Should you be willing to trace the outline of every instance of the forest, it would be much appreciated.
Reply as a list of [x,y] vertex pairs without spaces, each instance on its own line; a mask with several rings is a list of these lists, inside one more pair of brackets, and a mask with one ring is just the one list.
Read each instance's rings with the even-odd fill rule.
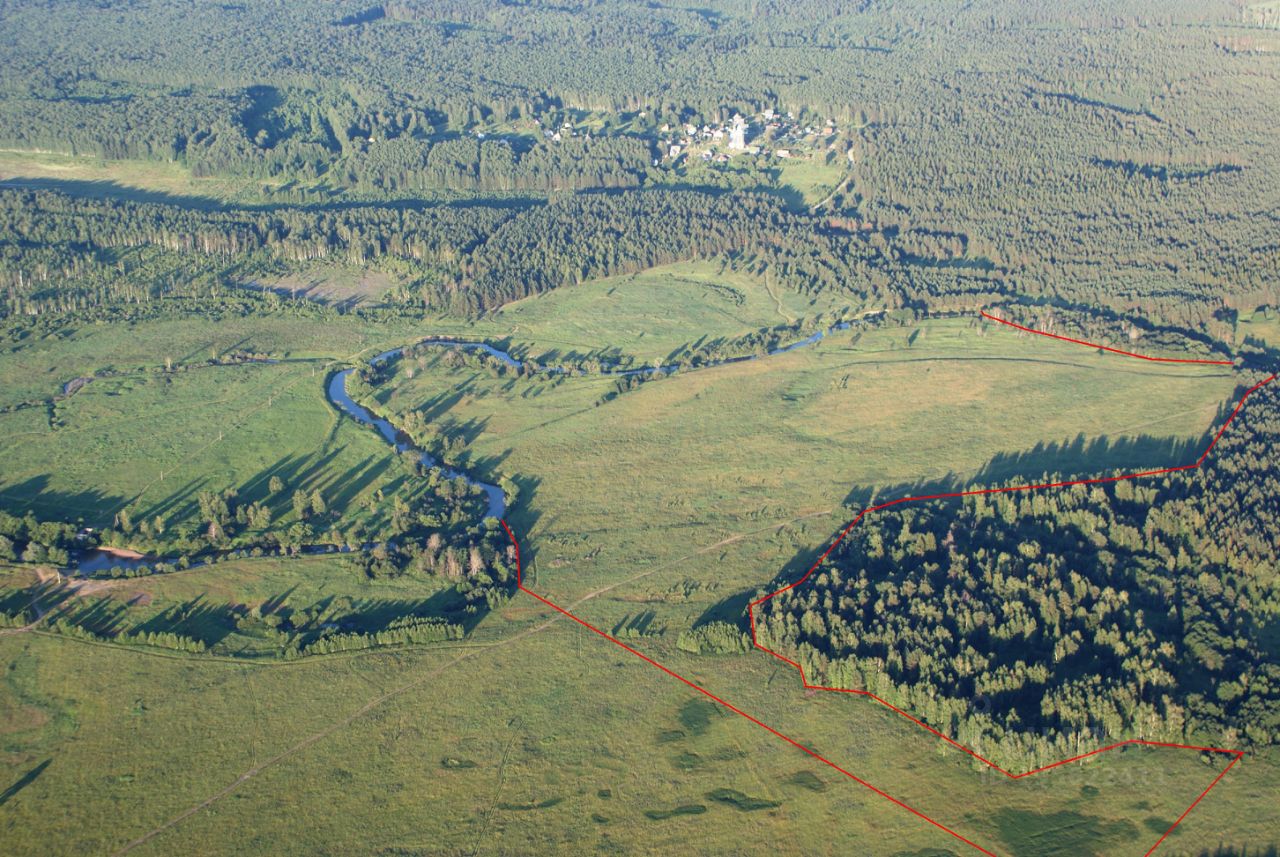
[[1222,336],[1231,327],[1222,296],[1178,290],[1108,297],[1060,283],[1045,292],[1020,282],[1009,270],[949,264],[947,250],[934,241],[936,257],[921,256],[930,236],[915,231],[867,233],[820,214],[793,211],[768,194],[655,189],[621,194],[575,194],[532,206],[431,205],[419,208],[373,205],[332,208],[226,209],[210,212],[170,204],[75,197],[58,191],[0,190],[0,277],[8,316],[74,312],[93,307],[147,303],[169,297],[213,296],[264,272],[300,270],[319,261],[380,266],[403,276],[405,283],[390,297],[405,310],[475,315],[548,290],[679,261],[724,257],[738,270],[766,277],[800,294],[842,294],[853,308],[910,308],[943,312],[982,305],[1012,290],[1068,305],[1094,304],[1159,320],[1185,318],[1186,307],[1201,307],[1191,326]]
[[1272,384],[1256,392],[1200,468],[1130,481],[905,504],[874,513],[852,530],[810,581],[763,604],[756,629],[761,643],[800,661],[813,682],[868,691],[913,712],[965,745],[1009,760],[1052,759],[1074,752],[1082,739],[1134,737],[1179,742],[1195,738],[1261,748],[1280,742],[1280,654],[1275,645],[1280,598],[1277,473],[1269,465],[1280,452],[1280,391]]
[[[86,235],[39,233],[12,218],[15,207],[57,224],[72,204],[14,196],[4,199],[3,262],[8,312],[39,312],[123,291],[122,270],[154,283],[217,281],[230,265],[176,263],[169,255],[194,250],[241,262],[264,247],[275,268],[295,269],[319,257],[385,264],[403,276],[402,302],[473,314],[537,291],[667,260],[722,255],[802,289],[839,288],[866,305],[974,306],[993,294],[1017,293],[1113,309],[1224,336],[1223,315],[1276,302],[1274,264],[1280,162],[1265,96],[1276,84],[1274,10],[1265,3],[1091,0],[1075,4],[978,2],[957,13],[925,0],[844,4],[818,0],[782,4],[723,0],[697,8],[622,3],[325,2],[212,4],[193,9],[162,2],[48,3],[20,0],[5,7],[6,62],[0,72],[0,146],[104,159],[179,164],[194,176],[237,176],[268,183],[276,200],[257,211],[111,210],[83,201]],[[741,111],[761,134],[765,109],[794,115],[798,124],[839,126],[819,158],[834,188],[815,205],[804,205],[785,160],[765,154],[734,154],[729,165],[676,169],[663,160],[670,127],[723,121]],[[91,223],[104,215],[122,220],[112,231]],[[143,60],[131,50],[139,39],[152,46]],[[1065,52],[1080,58],[1068,68],[1052,61]]]

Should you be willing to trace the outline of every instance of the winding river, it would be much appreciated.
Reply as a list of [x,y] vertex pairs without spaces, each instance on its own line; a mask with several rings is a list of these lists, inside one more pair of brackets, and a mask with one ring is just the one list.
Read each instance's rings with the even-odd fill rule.
[[[480,481],[463,472],[440,466],[433,456],[416,448],[389,421],[375,415],[352,399],[346,388],[347,380],[355,368],[336,372],[329,381],[327,393],[330,400],[337,408],[360,423],[374,427],[398,453],[413,451],[417,453],[425,467],[439,467],[443,474],[452,479],[463,478],[470,484],[478,487],[486,494],[488,502],[486,516],[500,518],[504,516],[507,504],[504,492],[496,485]],[[386,361],[400,354],[405,349],[396,349],[379,355],[370,362],[374,365]]]
[[[328,382],[327,395],[334,406],[358,422],[375,428],[398,453],[416,452],[425,466],[439,469],[447,477],[453,479],[462,478],[485,493],[488,503],[486,517],[503,518],[508,507],[504,492],[496,485],[484,482],[467,473],[443,466],[431,455],[415,447],[387,420],[375,415],[355,401],[347,391],[347,381],[355,368],[337,371]],[[376,366],[399,356],[409,347],[425,346],[479,351],[513,369],[521,369],[526,364],[510,354],[483,342],[450,339],[430,338],[421,341],[418,345],[389,350],[372,358],[370,364]],[[814,345],[832,333],[849,329],[852,323],[845,321],[790,344],[771,350],[765,355],[743,355],[703,364],[699,368],[744,362],[789,352]],[[677,363],[652,367],[622,369],[605,367],[598,374],[624,376],[647,374],[671,374],[679,368]],[[538,365],[540,371],[552,374],[569,374],[572,370],[567,367],[546,367]]]
[[[349,368],[335,373],[328,381],[327,396],[335,407],[359,423],[372,427],[399,453],[412,452],[417,454],[424,466],[437,469],[445,476],[452,479],[461,478],[484,493],[487,499],[486,517],[504,518],[507,508],[507,499],[500,486],[482,481],[467,473],[443,465],[428,453],[417,448],[387,420],[377,416],[355,401],[347,392],[347,380],[355,369]],[[385,351],[371,359],[370,364],[376,366],[400,356],[407,348],[424,346],[479,351],[513,369],[522,369],[526,364],[509,353],[482,342],[442,338],[427,338],[414,345]],[[138,557],[122,556],[109,550],[94,549],[71,564],[79,576],[92,576],[112,568],[135,569],[152,565],[161,560],[148,556]],[[789,352],[814,345],[830,334],[851,328],[852,323],[844,321],[788,345],[776,348],[763,355],[744,355],[701,364],[698,369],[744,362]],[[654,375],[670,375],[680,367],[676,364],[636,368],[602,367],[596,373],[615,376]],[[529,364],[542,373],[569,375],[575,370],[570,367]],[[307,553],[333,550],[325,545],[303,549]],[[276,362],[271,360],[256,360],[255,362]]]

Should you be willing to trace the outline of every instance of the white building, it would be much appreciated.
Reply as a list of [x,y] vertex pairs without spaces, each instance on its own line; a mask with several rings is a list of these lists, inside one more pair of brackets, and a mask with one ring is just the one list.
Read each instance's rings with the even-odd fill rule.
[[747,128],[746,123],[742,116],[735,113],[730,131],[728,147],[731,149],[741,151],[746,149],[746,132]]

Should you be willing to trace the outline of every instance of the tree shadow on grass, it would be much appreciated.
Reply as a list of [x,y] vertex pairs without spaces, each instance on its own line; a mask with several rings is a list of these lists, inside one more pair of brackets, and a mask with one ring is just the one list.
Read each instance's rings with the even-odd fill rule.
[[414,409],[420,413],[427,424],[436,423],[453,409],[471,390],[472,382],[467,382],[450,390],[428,398]]
[[455,587],[449,586],[421,599],[362,599],[352,602],[346,611],[333,617],[345,632],[374,633],[385,630],[395,621],[409,617],[446,619],[467,626],[471,617],[482,612],[467,613],[466,609],[470,602]]
[[[871,487],[857,486],[843,498],[849,522],[871,507],[902,498],[955,494],[1008,483],[1021,484],[1100,478],[1148,469],[1155,470],[1196,462],[1238,401],[1237,396],[1221,407],[1209,430],[1196,439],[1143,435],[1113,439],[1103,436],[1089,440],[1082,436],[1060,443],[1038,444],[1024,452],[995,455],[979,469],[976,476],[960,476],[952,472],[939,478]],[[747,627],[747,607],[751,601],[801,579],[844,529],[844,525],[821,542],[796,554],[766,586],[733,594],[708,608],[693,624],[696,628],[716,620]]]
[[950,473],[940,478],[871,488],[861,487],[853,489],[843,502],[855,514],[865,508],[899,498],[969,491],[1002,485],[1096,479],[1149,470],[1158,470],[1195,463],[1208,447],[1214,435],[1230,411],[1221,411],[1211,429],[1194,439],[1145,435],[1112,439],[1104,435],[1089,440],[1082,434],[1069,441],[1041,443],[1021,452],[996,454],[971,477]]
[[[542,480],[537,476],[520,475],[511,478],[517,489],[516,501],[507,511],[506,518],[518,540],[522,566],[526,575],[530,572],[537,557],[537,541],[527,538],[544,516],[535,503],[537,491]],[[525,583],[529,582],[526,576]]]
[[52,474],[40,474],[0,488],[0,507],[16,515],[31,511],[39,520],[80,521],[99,523],[108,523],[115,510],[123,506],[127,500],[123,496],[94,489],[75,491],[53,490],[48,488]]
[[1208,434],[1192,439],[1141,435],[1137,437],[1112,439],[1104,435],[1091,440],[1081,433],[1074,440],[1057,443],[1041,443],[1020,453],[999,454],[991,459],[973,479],[976,484],[992,484],[1018,478],[1033,478],[1053,473],[1076,473],[1081,478],[1102,477],[1139,468],[1155,469],[1192,463],[1197,460],[1212,438]]
[[102,637],[110,638],[115,636],[125,629],[128,607],[107,597],[101,597],[87,604],[65,598],[55,610],[51,610],[48,615],[50,621],[64,621]]
[[11,616],[25,614],[33,620],[36,616],[36,606],[45,611],[45,615],[55,614],[74,593],[71,589],[54,580],[48,580],[25,588],[5,590],[0,599],[0,613]]
[[327,502],[331,509],[344,515],[351,505],[377,479],[385,474],[391,465],[391,460],[385,456],[379,457],[370,456],[341,474],[331,477],[318,487],[327,495]]
[[176,517],[176,513],[188,506],[194,506],[194,497],[198,491],[204,484],[204,480],[191,479],[160,500],[151,505],[146,511],[145,518],[149,519],[157,517],[168,519]]
[[216,645],[236,630],[237,622],[245,611],[232,604],[206,604],[204,594],[185,602],[171,607],[140,624],[134,629],[138,634],[168,632],[201,641],[208,647]]
[[46,759],[21,777],[14,783],[0,793],[0,806],[2,806],[41,776],[51,763],[53,759]]
[[712,622],[720,622],[747,627],[747,613],[749,602],[791,581],[799,580],[810,569],[834,538],[836,534],[832,534],[830,538],[818,545],[802,551],[790,559],[777,574],[775,578],[776,585],[772,584],[760,590],[746,590],[735,593],[717,602],[703,612],[694,623],[693,627],[700,627]]
[[[259,609],[261,614],[265,616],[280,612],[285,606],[289,598],[297,589],[299,585],[294,585],[284,592],[270,597],[263,601]],[[324,601],[331,601],[331,598]]]
[[223,207],[221,202],[215,198],[192,195],[181,195],[145,189],[111,180],[79,180],[37,177],[16,177],[0,181],[0,187],[55,191],[73,197],[95,199],[101,198],[124,199],[136,202],[169,205],[189,209],[207,211]]

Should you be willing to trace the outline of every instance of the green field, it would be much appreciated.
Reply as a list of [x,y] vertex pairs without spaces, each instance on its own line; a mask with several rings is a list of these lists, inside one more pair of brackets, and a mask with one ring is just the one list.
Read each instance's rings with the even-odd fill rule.
[[61,153],[11,150],[0,150],[0,181],[17,186],[52,187],[85,194],[111,196],[142,201],[153,199],[158,195],[185,199],[190,203],[211,207],[230,201],[259,201],[269,190],[283,185],[284,181],[195,176],[182,164],[155,160],[107,160]]
[[[331,496],[335,511],[360,513],[360,501],[379,487],[403,486],[405,480],[378,437],[339,417],[325,400],[323,386],[331,361],[358,357],[410,337],[409,330],[347,325],[340,329],[315,319],[236,319],[217,326],[186,321],[150,323],[136,327],[94,326],[23,339],[0,360],[5,406],[29,405],[0,414],[0,453],[6,463],[0,475],[0,494],[8,510],[102,526],[127,505],[138,520],[161,515],[173,525],[191,515],[197,493],[237,488],[244,497],[263,497],[268,477],[276,474],[296,488],[317,489]],[[226,359],[231,352],[271,355],[284,362],[210,365],[209,360]],[[71,396],[56,399],[66,382],[79,377],[94,379]]]
[[[396,412],[420,408],[444,426],[483,426],[468,446],[470,463],[482,472],[507,473],[529,485],[511,518],[528,537],[540,583],[563,595],[681,556],[689,549],[811,513],[827,513],[803,525],[797,540],[813,549],[869,493],[969,480],[986,467],[989,478],[1036,477],[1049,470],[1095,473],[1194,460],[1202,449],[1201,437],[1240,381],[1229,372],[1205,367],[1152,367],[1050,341],[1035,341],[998,328],[979,329],[964,319],[832,336],[817,347],[759,361],[699,370],[644,385],[603,405],[596,404],[613,388],[610,378],[495,379],[476,369],[444,367],[440,358],[426,357],[427,369],[386,388],[382,406]],[[763,585],[789,557],[784,555],[750,568],[703,569],[723,585]],[[619,480],[618,473],[645,475]]]
[[0,357],[0,408],[24,402],[46,400],[61,393],[64,383],[78,377],[89,377],[99,373],[158,373],[170,365],[176,368],[194,367],[241,352],[281,359],[356,359],[415,338],[415,326],[406,322],[380,324],[293,317],[284,314],[259,317],[232,316],[212,322],[199,318],[181,318],[125,323],[54,324],[6,337]]
[[506,338],[528,350],[529,355],[552,362],[557,356],[626,354],[645,362],[667,358],[675,351],[698,340],[732,339],[762,328],[785,325],[836,307],[826,301],[814,302],[786,290],[773,288],[766,279],[735,272],[722,262],[690,262],[654,268],[638,274],[597,280],[519,301],[504,307],[476,326],[476,331]]
[[[260,621],[264,617],[306,613],[316,622],[338,625],[350,630],[376,630],[402,615],[415,612],[441,612],[434,606],[448,598],[448,584],[443,580],[409,576],[375,581],[337,555],[282,558],[270,557],[231,559],[151,577],[76,581],[72,596],[47,605],[50,621],[63,616],[92,630],[109,629],[110,633],[169,632],[205,643],[210,657],[259,659],[278,657],[285,645],[269,631],[274,625]],[[0,595],[31,586],[38,578],[31,566],[14,566],[0,574]]]
[[[1215,416],[1245,378],[1211,368],[1147,366],[958,319],[840,333],[809,350],[652,381],[599,405],[615,382],[604,376],[520,379],[447,363],[437,351],[404,365],[382,391],[387,411],[424,408],[433,422],[466,435],[468,466],[517,479],[521,499],[511,515],[534,587],[605,629],[648,628],[633,645],[975,841],[1010,855],[1124,854],[1151,843],[1217,773],[1193,754],[1149,750],[1115,755],[1017,783],[994,779],[902,718],[860,699],[806,694],[792,671],[763,654],[699,658],[676,650],[677,634],[706,615],[738,616],[744,594],[802,566],[867,497],[933,483],[1024,476],[1062,467],[1092,473],[1194,459]],[[463,643],[280,661],[230,661],[264,646],[252,628],[227,634],[203,657],[94,643],[34,631],[0,636],[6,670],[0,695],[0,769],[17,788],[0,813],[7,853],[112,853],[145,836],[132,853],[279,851],[326,853],[848,853],[962,855],[962,845],[617,648],[521,596],[485,618]],[[339,418],[323,400],[324,363],[435,333],[499,331],[535,349],[606,349],[613,333],[646,360],[698,336],[643,313],[655,289],[698,288],[680,311],[731,334],[777,318],[767,290],[702,267],[568,289],[468,327],[454,320],[409,327],[277,318],[233,322],[211,334],[188,322],[145,323],[127,332],[92,326],[20,343],[0,360],[12,403],[56,394],[65,380],[109,367],[124,374],[99,378],[65,401],[2,415],[6,490],[47,513],[78,495],[88,517],[127,497],[156,508],[180,486],[248,484],[282,459],[356,502],[396,473],[379,438]],[[396,604],[431,597],[432,585],[411,579],[363,580],[338,557],[230,561],[186,572],[87,586],[78,597],[85,606],[100,596],[130,624],[160,621],[198,606],[192,628],[216,632],[218,611],[228,605]],[[1171,840],[1170,855],[1217,846],[1226,823],[1240,842],[1266,842],[1267,802],[1280,773],[1268,759],[1247,759]],[[196,367],[210,357],[236,350],[293,359],[291,363]],[[726,314],[714,282],[744,291],[745,302]],[[171,352],[187,372],[159,372]],[[147,468],[172,467],[161,486]],[[804,302],[780,296],[798,315]]]
[[775,169],[779,185],[799,193],[807,206],[815,206],[827,199],[849,175],[848,162],[843,155],[833,153],[828,162],[827,151],[818,151],[811,154],[778,161]]
[[1241,318],[1237,326],[1237,334],[1242,340],[1248,337],[1260,340],[1274,348],[1280,343],[1280,313],[1274,308],[1267,308],[1254,311]]
[[[537,853],[620,849],[629,853],[846,853],[874,841],[877,854],[964,854],[952,840],[634,659],[562,622],[521,637],[531,610],[521,603],[493,621],[507,624],[507,640],[484,649],[384,653],[277,666],[248,666],[151,656],[32,635],[0,640],[6,663],[5,751],[12,780],[52,760],[4,811],[11,853],[110,853],[212,797],[225,796],[130,853],[168,854],[198,845],[203,854],[288,849],[329,853]],[[1132,753],[1015,784],[978,774],[904,721],[853,700],[806,696],[790,683],[769,682],[773,668],[765,656],[706,660],[662,654],[663,659],[768,722],[810,743],[867,779],[999,852],[1019,855],[1124,854],[1155,840],[1150,825],[1172,820],[1215,773],[1193,757],[1157,751]],[[1266,837],[1265,783],[1280,775],[1267,761],[1255,761],[1229,778],[1175,839],[1171,855],[1217,844],[1227,806],[1241,842]],[[778,806],[748,811],[716,799],[726,789]],[[704,813],[659,817],[692,805]],[[40,831],[40,840],[11,837],[16,831]],[[1239,827],[1237,811],[1261,820]]]

